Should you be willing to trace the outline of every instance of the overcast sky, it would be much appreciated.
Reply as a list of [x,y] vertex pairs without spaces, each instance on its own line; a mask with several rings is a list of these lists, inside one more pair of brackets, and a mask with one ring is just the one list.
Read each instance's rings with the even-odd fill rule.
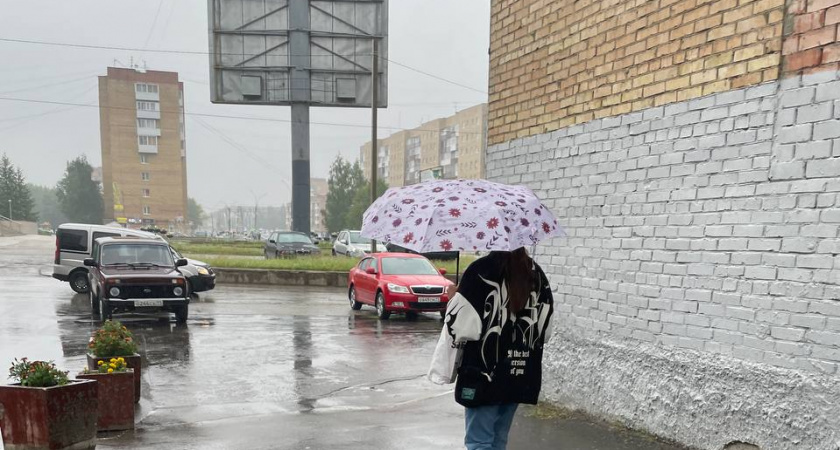
[[[475,89],[460,87],[394,64],[389,65],[389,108],[380,111],[380,138],[394,132],[386,127],[411,128],[425,121],[486,101],[489,29],[489,0],[389,0],[389,59]],[[0,38],[131,48],[207,52],[207,0],[0,0]],[[142,61],[151,70],[177,71],[185,85],[186,112],[242,116],[255,116],[289,120],[289,107],[261,107],[211,104],[209,100],[209,68],[206,54],[170,54],[102,49],[88,49],[17,43],[0,41],[0,98],[19,98],[92,105],[98,104],[97,78],[109,65],[124,66]],[[211,211],[226,205],[253,204],[255,197],[261,197],[260,205],[281,205],[290,199],[290,129],[287,123],[221,118],[187,117],[188,194]],[[33,184],[54,185],[61,177],[67,160],[85,153],[93,165],[101,164],[98,108],[0,100],[0,152],[5,152]],[[339,154],[354,161],[359,155],[359,147],[370,138],[370,110],[312,108],[309,121],[347,124],[352,126],[311,125],[312,177],[327,177],[330,163]],[[219,137],[218,132],[235,143],[235,147]]]

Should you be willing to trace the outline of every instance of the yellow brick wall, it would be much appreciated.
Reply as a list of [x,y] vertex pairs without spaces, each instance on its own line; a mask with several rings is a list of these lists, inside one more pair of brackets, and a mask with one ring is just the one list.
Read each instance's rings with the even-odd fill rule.
[[550,131],[574,124],[778,79],[781,50],[784,0],[493,0],[491,18],[488,138],[490,144]]

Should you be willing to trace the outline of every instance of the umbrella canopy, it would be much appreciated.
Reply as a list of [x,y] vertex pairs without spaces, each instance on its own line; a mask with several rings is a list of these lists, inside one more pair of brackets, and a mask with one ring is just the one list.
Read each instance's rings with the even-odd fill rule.
[[437,251],[484,251],[495,250],[510,251],[535,244],[544,239],[560,234],[561,230],[554,216],[527,187],[505,185],[482,180],[438,180],[419,184],[389,189],[368,208],[364,215],[361,233],[364,237],[392,243],[422,253]]

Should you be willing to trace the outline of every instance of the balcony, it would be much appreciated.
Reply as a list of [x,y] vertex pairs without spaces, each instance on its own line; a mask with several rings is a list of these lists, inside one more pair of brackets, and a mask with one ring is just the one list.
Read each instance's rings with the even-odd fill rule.
[[151,144],[153,145],[138,144],[138,149],[139,153],[146,154],[157,154],[158,152],[158,147],[159,146]]
[[140,136],[155,136],[160,137],[161,135],[161,130],[158,128],[154,128],[138,127],[137,130],[137,135]]
[[151,111],[149,110],[139,110],[138,108],[136,117],[138,118],[153,119],[160,119],[161,117],[160,111],[156,110]]
[[135,92],[136,100],[138,100],[159,101],[160,97],[159,92]]

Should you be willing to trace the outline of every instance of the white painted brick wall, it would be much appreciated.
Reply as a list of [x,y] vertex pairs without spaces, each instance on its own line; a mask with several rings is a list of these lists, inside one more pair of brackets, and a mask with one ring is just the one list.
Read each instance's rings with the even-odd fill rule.
[[[840,80],[818,85],[799,78],[782,83],[772,83],[570,127],[547,134],[490,147],[487,160],[489,177],[495,181],[528,184],[550,205],[566,227],[567,236],[540,248],[538,258],[558,291],[558,303],[573,306],[559,318],[562,325],[585,335],[608,335],[672,346],[721,353],[773,365],[836,374],[840,360],[840,342],[820,333],[829,319],[839,319],[840,300],[835,289],[840,278],[840,202],[840,119],[836,105],[840,98]],[[754,351],[760,345],[767,353],[763,358]],[[798,359],[806,359],[816,364],[799,364]],[[511,154],[529,155],[527,161]],[[617,291],[633,295],[608,295]]]

